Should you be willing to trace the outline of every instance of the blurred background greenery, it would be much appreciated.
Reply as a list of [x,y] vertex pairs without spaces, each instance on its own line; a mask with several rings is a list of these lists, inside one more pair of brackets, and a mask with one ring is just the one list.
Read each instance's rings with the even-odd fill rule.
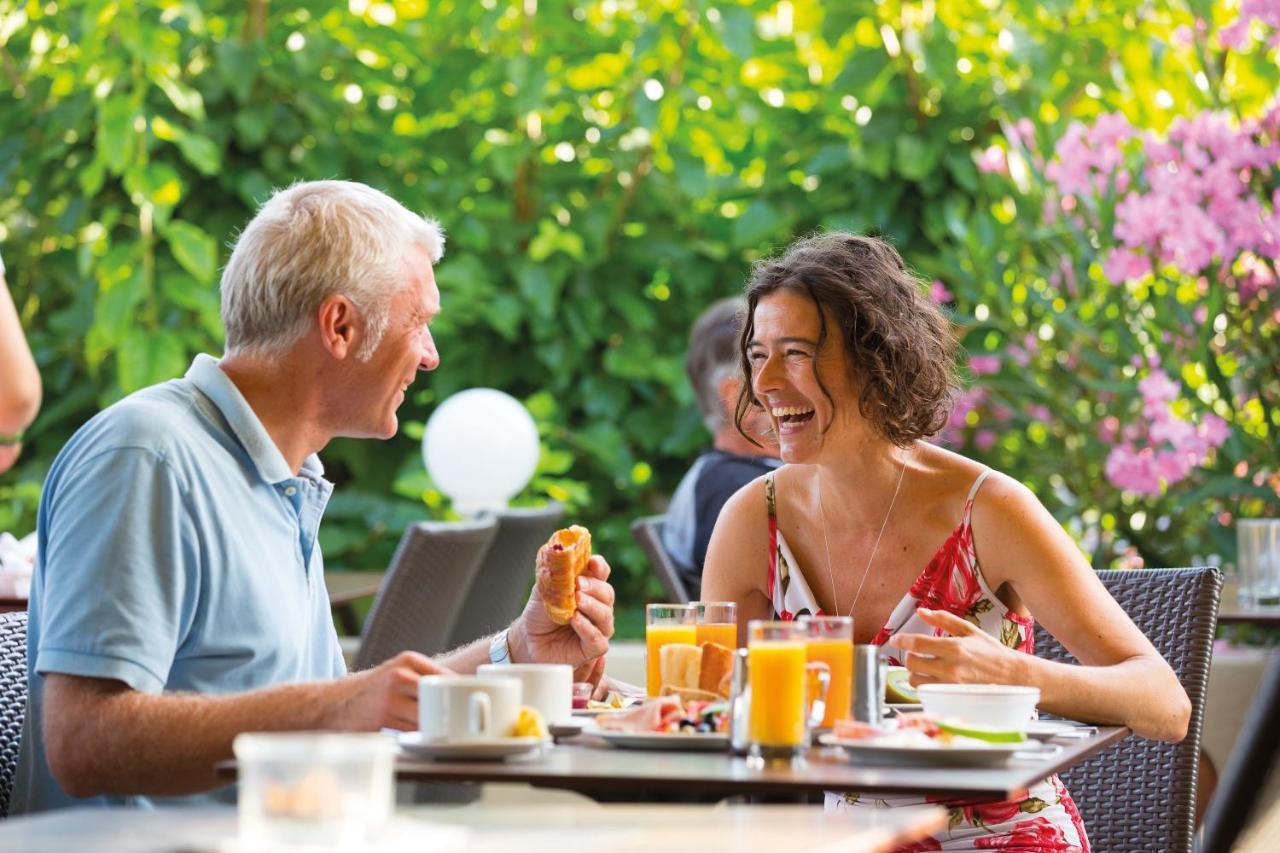
[[[383,568],[407,522],[449,512],[420,463],[421,426],[441,399],[468,386],[495,386],[525,401],[544,443],[538,474],[520,501],[563,500],[613,562],[621,601],[630,608],[662,594],[626,529],[631,518],[658,511],[707,437],[682,370],[688,326],[710,301],[739,291],[752,261],[817,228],[866,230],[890,237],[951,309],[969,356],[996,357],[972,378],[982,392],[947,436],[952,445],[1026,481],[1101,567],[1137,560],[1164,565],[1233,560],[1233,516],[1277,513],[1274,298],[1247,322],[1243,301],[1218,281],[1188,292],[1168,270],[1133,286],[1107,281],[1098,261],[1108,235],[1044,219],[1044,161],[1071,122],[1119,112],[1137,127],[1162,132],[1177,118],[1220,109],[1237,120],[1262,113],[1278,87],[1276,55],[1262,31],[1247,49],[1226,50],[1212,35],[1239,13],[1234,4],[1117,0],[814,1],[538,0],[235,2],[0,1],[0,237],[12,287],[46,384],[46,401],[18,468],[0,481],[0,530],[30,531],[42,480],[57,451],[79,424],[127,392],[182,374],[195,351],[220,352],[217,279],[230,239],[272,189],[299,180],[337,177],[367,182],[443,222],[451,242],[437,273],[445,303],[436,334],[444,364],[414,389],[402,412],[403,434],[388,442],[336,440],[322,456],[338,487],[321,532],[330,566]],[[1141,359],[1175,355],[1166,333],[1190,338],[1172,368],[1184,416],[1218,413],[1232,436],[1186,479],[1144,495],[1108,483],[1100,422],[1134,416]],[[1187,334],[1185,319],[1203,302],[1213,315]],[[1276,186],[1275,170],[1258,170],[1262,199]]]

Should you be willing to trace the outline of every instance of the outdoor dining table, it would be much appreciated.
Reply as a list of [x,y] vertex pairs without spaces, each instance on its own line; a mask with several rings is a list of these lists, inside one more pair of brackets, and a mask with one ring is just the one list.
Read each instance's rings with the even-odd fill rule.
[[[399,756],[395,767],[399,782],[514,783],[573,791],[611,801],[641,801],[693,794],[701,798],[756,794],[800,800],[824,791],[868,791],[981,801],[1007,801],[1052,774],[1065,771],[1131,734],[1126,727],[1100,727],[1084,737],[1052,741],[1060,749],[1045,757],[1010,760],[1006,765],[981,767],[937,765],[901,766],[863,763],[850,758],[840,748],[816,747],[808,751],[802,764],[772,764],[758,769],[729,752],[700,752],[625,750],[611,746],[596,735],[582,733],[535,754],[501,761],[436,761]],[[218,768],[225,777],[235,776],[235,762],[225,761]]]
[[[529,805],[479,803],[467,806],[400,806],[381,844],[370,845],[362,850],[430,850],[434,853],[510,853],[563,853],[568,842],[578,849],[619,853],[732,850],[736,853],[780,853],[791,849],[812,853],[885,853],[935,832],[945,826],[946,810],[931,806],[853,815],[831,815],[809,807],[779,806],[601,805],[585,802]],[[225,806],[210,808],[112,809],[80,808],[11,819],[0,824],[0,850],[49,851],[128,851],[132,853],[279,849],[259,846],[238,837],[236,809]]]

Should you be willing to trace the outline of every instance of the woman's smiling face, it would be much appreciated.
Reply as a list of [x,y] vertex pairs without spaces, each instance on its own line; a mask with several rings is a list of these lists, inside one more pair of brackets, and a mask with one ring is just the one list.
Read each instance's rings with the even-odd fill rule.
[[818,462],[817,455],[826,441],[848,429],[850,418],[858,420],[857,390],[845,356],[839,327],[828,314],[826,341],[817,349],[822,327],[818,306],[804,293],[782,288],[759,299],[753,315],[754,329],[746,349],[752,372],[752,391],[767,413],[777,436],[782,458],[789,463]]

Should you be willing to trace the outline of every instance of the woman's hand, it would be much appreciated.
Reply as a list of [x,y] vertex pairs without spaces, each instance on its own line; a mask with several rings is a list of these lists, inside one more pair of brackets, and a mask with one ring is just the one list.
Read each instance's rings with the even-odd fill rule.
[[919,608],[916,612],[927,624],[944,631],[951,636],[937,637],[915,633],[898,634],[888,640],[888,644],[902,651],[902,660],[911,674],[910,681],[915,686],[932,683],[969,683],[1028,684],[1025,663],[1029,656],[1009,648],[971,623],[948,612]]

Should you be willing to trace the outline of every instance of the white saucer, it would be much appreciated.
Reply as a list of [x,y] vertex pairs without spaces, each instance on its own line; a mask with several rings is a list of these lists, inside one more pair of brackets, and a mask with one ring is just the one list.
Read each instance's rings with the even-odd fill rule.
[[621,732],[601,730],[594,733],[614,746],[626,749],[651,750],[700,751],[723,751],[728,749],[730,741],[728,733],[706,733],[684,732],[661,733],[657,732]]
[[535,751],[550,742],[546,739],[535,737],[472,738],[441,738],[424,740],[420,732],[401,732],[397,739],[402,750],[416,757],[437,760],[467,760],[494,761]]

